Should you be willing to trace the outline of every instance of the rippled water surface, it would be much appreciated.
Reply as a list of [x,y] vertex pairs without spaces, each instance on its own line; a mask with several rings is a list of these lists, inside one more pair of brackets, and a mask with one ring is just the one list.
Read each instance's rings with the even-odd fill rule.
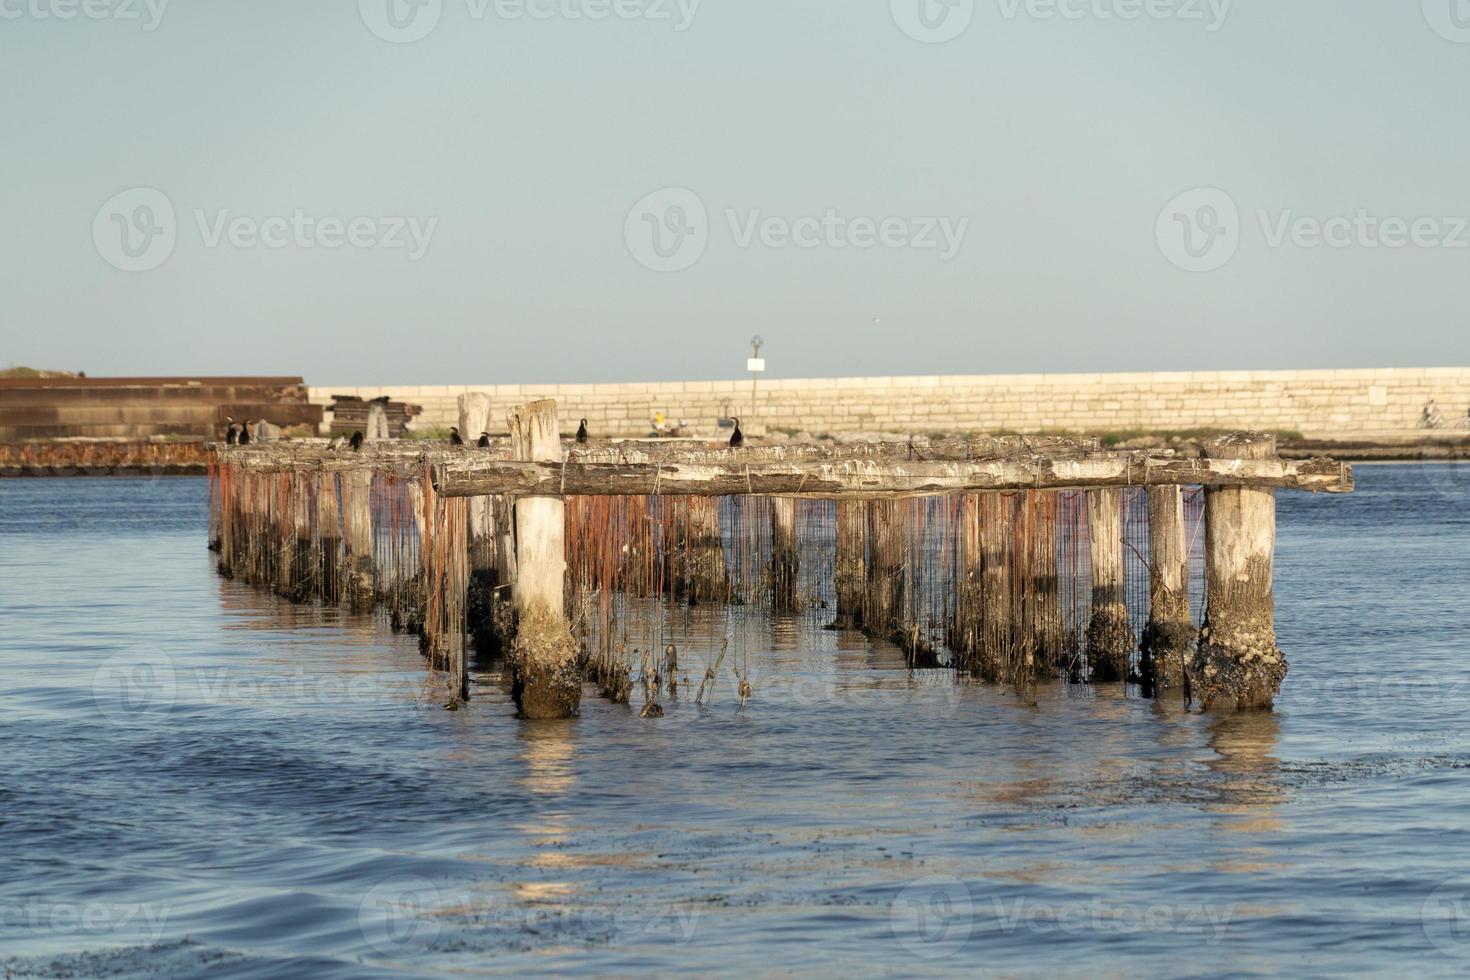
[[[374,618],[290,604],[214,576],[205,543],[206,485],[196,480],[0,480],[0,961],[19,976],[457,976],[502,972],[800,972],[806,974],[1318,974],[1358,972],[1460,975],[1470,969],[1470,480],[1450,467],[1362,467],[1355,497],[1281,496],[1277,578],[1278,634],[1293,666],[1275,714],[1212,718],[1141,700],[1118,688],[1041,688],[1034,703],[936,671],[908,674],[894,650],[798,621],[778,622],[746,641],[756,694],[742,709],[726,680],[703,707],[683,697],[652,721],[589,695],[575,723],[519,723],[496,671],[480,670],[469,708],[449,713],[424,700],[418,647]],[[682,657],[697,679],[706,659],[695,632]]]

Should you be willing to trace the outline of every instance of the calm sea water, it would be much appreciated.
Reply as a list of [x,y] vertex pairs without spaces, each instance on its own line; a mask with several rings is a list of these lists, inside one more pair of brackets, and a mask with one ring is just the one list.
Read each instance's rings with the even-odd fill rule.
[[[778,623],[747,646],[756,695],[742,708],[727,682],[704,705],[668,700],[664,719],[648,720],[589,695],[575,723],[517,722],[497,674],[481,671],[468,709],[449,713],[425,701],[417,646],[369,617],[288,604],[215,577],[205,545],[206,489],[203,480],[0,480],[0,964],[18,976],[443,976],[538,972],[893,974],[1466,974],[1470,955],[1470,473],[1446,467],[1360,467],[1360,493],[1342,498],[1281,497],[1277,592],[1279,637],[1293,665],[1276,713],[1214,718],[1138,699],[1119,689],[1042,688],[1033,703],[938,672],[909,675],[895,651],[798,623]],[[709,654],[686,646],[685,664]]]

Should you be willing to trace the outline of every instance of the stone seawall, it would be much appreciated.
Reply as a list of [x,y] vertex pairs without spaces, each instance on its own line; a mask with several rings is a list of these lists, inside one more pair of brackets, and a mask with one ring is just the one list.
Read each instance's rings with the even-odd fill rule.
[[753,412],[750,381],[593,384],[543,384],[404,387],[311,387],[311,401],[329,407],[333,395],[388,396],[424,406],[414,428],[442,428],[456,423],[456,396],[467,391],[486,391],[493,400],[492,418],[502,422],[511,405],[538,398],[557,399],[564,430],[571,431],[584,416],[595,433],[605,436],[646,435],[655,412],[690,421],[694,435],[713,435],[716,419],[733,414],[746,420],[749,431],[805,430],[817,435],[867,431],[927,433],[1168,430],[1246,428],[1298,432],[1308,438],[1335,439],[1414,434],[1425,402],[1435,398],[1448,426],[1463,418],[1470,403],[1470,368],[1434,368],[1044,375],[949,376],[761,380]]

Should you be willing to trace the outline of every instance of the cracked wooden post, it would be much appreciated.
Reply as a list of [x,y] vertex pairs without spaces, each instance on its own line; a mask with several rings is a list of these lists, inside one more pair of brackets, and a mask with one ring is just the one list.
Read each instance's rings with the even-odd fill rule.
[[275,549],[274,588],[278,595],[288,597],[292,595],[292,581],[296,561],[294,507],[295,501],[293,476],[288,472],[271,473],[272,495],[272,513]]
[[902,501],[891,499],[866,501],[867,532],[869,544],[866,581],[867,593],[863,616],[863,628],[871,634],[887,638],[897,633],[904,589],[904,570],[906,555],[905,520]]
[[240,487],[240,472],[232,463],[223,463],[220,467],[220,505],[221,518],[217,569],[225,578],[233,578],[236,555],[236,533],[239,525],[238,504],[238,495]]
[[720,600],[726,595],[726,573],[724,547],[720,521],[719,497],[688,497],[687,542],[688,577],[691,599],[699,602]]
[[371,494],[373,475],[371,469],[361,468],[340,473],[343,516],[346,593],[353,606],[360,609],[371,607],[375,597],[375,582],[373,552],[373,530],[371,506]]
[[[466,603],[466,617],[477,649],[488,652],[500,648],[494,625],[495,590],[500,583],[497,574],[496,546],[497,542],[493,496],[486,495],[468,498],[468,552],[469,582]],[[472,448],[482,432],[490,431],[491,397],[484,392],[468,392],[457,396],[459,433]]]
[[1188,594],[1188,556],[1183,489],[1177,485],[1147,488],[1149,548],[1149,615],[1140,646],[1142,679],[1147,693],[1157,694],[1182,688],[1186,666],[1195,646],[1197,635],[1192,619]]
[[1113,682],[1127,680],[1130,655],[1136,643],[1128,620],[1123,543],[1122,488],[1109,488],[1087,491],[1091,571],[1091,601],[1089,622],[1086,631],[1086,654],[1092,670],[1092,680],[1099,682]]
[[[1188,676],[1191,692],[1206,708],[1246,710],[1270,708],[1289,667],[1283,653],[1276,645],[1272,584],[1276,518],[1274,489],[1219,486],[1206,489],[1205,567],[1206,591],[1205,622]],[[1210,439],[1202,449],[1212,459],[1269,459],[1276,455],[1275,438],[1264,434],[1242,433]]]
[[[564,604],[565,550],[565,506],[560,496],[530,496],[518,498],[515,510],[518,576],[514,593],[518,619],[513,649],[514,670],[513,695],[523,718],[548,719],[575,717],[579,713],[581,681],[577,665],[577,648],[570,631]],[[560,463],[563,458],[555,401],[545,400],[519,406],[508,413],[513,459]]]
[[796,537],[796,499],[787,497],[778,497],[771,500],[771,518],[772,548],[770,568],[770,577],[774,605],[779,610],[790,610],[795,607],[800,561]]
[[866,509],[862,501],[838,499],[836,503],[836,557],[834,571],[834,584],[837,606],[835,627],[843,629],[859,628],[862,624],[866,573],[865,563]]
[[318,570],[313,546],[315,509],[314,504],[315,482],[306,471],[297,470],[290,473],[291,507],[290,521],[294,536],[288,597],[297,602],[303,602],[311,597]]
[[979,654],[983,647],[983,561],[981,523],[981,494],[965,494],[959,500],[959,534],[955,605],[950,644],[955,651],[961,668],[973,671],[981,667]]
[[1057,522],[1060,502],[1058,493],[1053,491],[1028,491],[1028,504],[1031,514],[1028,563],[1030,568],[1032,600],[1031,633],[1037,673],[1041,676],[1056,677],[1062,672],[1065,652],[1064,627],[1060,601],[1057,546]]
[[319,564],[319,574],[322,598],[326,601],[335,602],[340,594],[338,563],[341,546],[341,518],[338,495],[336,474],[331,472],[316,473],[316,521],[320,543]]
[[1013,565],[1016,545],[1013,518],[1013,506],[1009,495],[997,493],[980,494],[981,580],[981,640],[974,660],[976,672],[985,680],[995,682],[1007,680],[1007,668],[1014,652]]

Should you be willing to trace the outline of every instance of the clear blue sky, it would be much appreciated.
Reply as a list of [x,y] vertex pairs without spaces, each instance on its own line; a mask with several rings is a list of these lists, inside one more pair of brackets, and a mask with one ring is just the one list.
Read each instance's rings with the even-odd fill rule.
[[[292,373],[324,385],[695,379],[740,376],[751,333],[763,334],[772,376],[1470,364],[1470,248],[1445,247],[1470,209],[1470,126],[1466,125],[1470,8],[1451,19],[1457,1],[1237,0],[1220,23],[1208,0],[1151,0],[1160,16],[1112,17],[1131,0],[1061,0],[1071,16],[1048,17],[1045,0],[957,0],[918,19],[914,0],[701,0],[529,0],[546,18],[518,17],[510,0],[443,0],[439,10],[392,0],[414,43],[387,27],[382,0],[173,0],[154,24],[146,0],[90,0],[102,19],[53,17],[69,0],[0,0],[0,216],[0,362],[105,373]],[[290,217],[299,210],[306,220],[370,218],[374,236],[405,217],[433,230],[421,257],[402,247],[306,248],[293,231],[277,249],[213,238],[221,219]],[[1240,212],[1228,263],[1190,273],[1171,260],[1169,201],[1194,188],[1220,188]],[[144,272],[120,271],[97,243],[124,230],[99,208],[137,187],[160,190],[177,214],[167,260]],[[652,191],[689,189],[706,211],[698,261],[678,272],[652,271],[635,238],[653,227],[631,209]],[[1375,219],[1436,219],[1416,246],[1375,248],[1357,231],[1337,248],[1271,240],[1284,215],[1322,221],[1363,211]],[[813,229],[828,211],[844,221],[898,219],[893,246]],[[966,230],[954,255],[903,244],[941,216]],[[1199,236],[1219,225],[1186,197]],[[783,227],[814,246],[781,245]],[[126,196],[121,220],[146,219]],[[769,235],[749,222],[776,217]]]

